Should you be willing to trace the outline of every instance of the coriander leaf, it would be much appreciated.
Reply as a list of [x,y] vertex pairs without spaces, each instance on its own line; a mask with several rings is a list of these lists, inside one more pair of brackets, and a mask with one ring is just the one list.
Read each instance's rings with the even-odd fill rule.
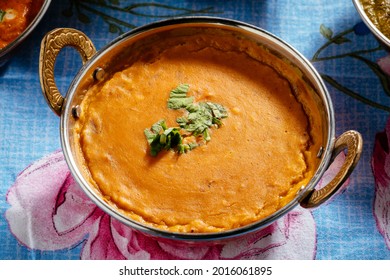
[[153,124],[151,130],[155,133],[159,133],[164,130],[168,128],[167,127],[165,121],[166,120],[161,120],[157,122],[158,123]]
[[219,104],[215,103],[207,102],[206,104],[208,105],[211,110],[214,117],[218,119],[226,118],[227,116],[227,112],[225,108]]
[[207,127],[203,132],[203,137],[205,140],[206,141],[210,141],[211,139],[210,132],[209,134],[209,130]]
[[152,156],[156,156],[163,148],[163,146],[160,142],[160,139],[161,135],[159,134],[157,134],[154,138],[152,142],[150,144],[150,152]]
[[176,120],[176,121],[179,125],[180,127],[184,128],[189,121],[187,117],[178,117]]
[[153,143],[152,142],[155,138],[160,132],[165,130],[166,128],[165,120],[161,120],[152,125],[151,129],[145,129],[144,132],[145,135],[149,144]]
[[180,133],[179,128],[173,127],[169,128],[168,129],[165,120],[161,120],[153,124],[151,129],[144,129],[144,133],[150,146],[150,154],[155,157],[160,151],[175,148],[182,143],[182,137]]
[[222,126],[223,123],[222,122],[219,118],[213,117],[212,119],[212,123],[217,125],[218,127]]
[[199,146],[197,143],[185,143],[187,144],[182,144],[178,145],[178,152],[181,154],[185,153]]
[[[223,124],[221,119],[228,117],[227,111],[223,106],[217,103],[205,102],[194,103],[194,97],[188,97],[189,84],[181,84],[170,92],[170,94],[167,105],[169,109],[185,109],[189,114],[177,118],[176,121],[179,127],[172,127],[168,128],[164,120],[161,120],[152,125],[151,129],[145,129],[144,133],[150,146],[150,152],[152,156],[156,156],[163,149],[167,150],[174,149],[180,154],[185,153],[199,146],[201,142],[193,137],[200,137],[197,139],[202,139],[207,142],[211,140],[210,128],[214,126],[219,127]],[[186,143],[182,142],[186,137]]]
[[186,104],[188,105],[184,108],[190,113],[195,112],[199,110],[199,106],[198,104],[190,103],[192,104]]
[[186,95],[189,90],[189,85],[187,84],[180,84],[178,87],[172,90],[171,89],[170,95],[173,96],[182,96],[184,94],[185,97]]
[[[178,118],[177,121],[181,127],[194,134],[195,136],[200,135],[205,132],[206,129],[210,127],[214,124],[218,124],[218,127],[222,125],[221,119],[227,117],[227,112],[225,108],[219,104],[215,103],[208,102],[204,103],[199,103],[198,110],[193,112],[188,115],[186,124],[184,124],[185,118]],[[210,140],[209,133],[207,133],[208,137],[205,137],[205,140],[208,141]]]
[[189,89],[189,85],[187,84],[181,84],[170,92],[170,96],[168,100],[168,108],[177,110],[175,109],[185,108],[194,102],[194,97],[187,97],[187,93]]
[[201,135],[204,131],[206,129],[212,125],[212,117],[213,117],[211,112],[205,104],[206,103],[201,103],[200,102],[198,111],[189,114],[188,117],[188,122],[186,126],[184,126],[184,129],[194,134],[194,136]]
[[0,22],[2,22],[4,17],[6,13],[5,11],[0,9]]
[[173,98],[169,99],[168,104],[168,108],[178,110],[176,109],[186,108],[186,106],[190,105],[194,100],[194,98],[192,97],[188,97],[186,98]]
[[182,135],[180,133],[179,129],[175,128],[176,129],[172,131],[169,137],[170,147],[175,147],[181,144],[183,139]]
[[186,144],[182,144],[178,146],[178,153],[181,154],[186,153],[189,149],[187,145]]
[[149,144],[151,144],[154,139],[156,136],[155,132],[154,134],[150,129],[145,129],[144,132],[145,135]]

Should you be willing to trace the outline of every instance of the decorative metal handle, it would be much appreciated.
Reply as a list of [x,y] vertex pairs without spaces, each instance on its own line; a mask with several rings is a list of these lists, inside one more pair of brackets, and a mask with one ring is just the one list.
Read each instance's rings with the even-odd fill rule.
[[64,100],[64,98],[59,91],[56,85],[54,76],[55,60],[60,51],[66,46],[70,46],[75,48],[80,54],[84,65],[96,52],[96,49],[90,39],[83,33],[77,30],[68,28],[58,28],[60,29],[55,29],[46,34],[42,41],[40,53],[39,68],[40,81],[43,94],[52,110],[60,117]]
[[300,205],[305,208],[313,208],[318,206],[331,198],[340,188],[349,176],[355,167],[360,158],[362,150],[362,145],[363,141],[360,133],[352,130],[351,130],[344,133],[336,139],[334,149],[331,160],[333,161],[336,156],[343,150],[347,149],[347,154],[344,162],[341,168],[334,178],[324,187],[318,190],[313,190],[300,201]]

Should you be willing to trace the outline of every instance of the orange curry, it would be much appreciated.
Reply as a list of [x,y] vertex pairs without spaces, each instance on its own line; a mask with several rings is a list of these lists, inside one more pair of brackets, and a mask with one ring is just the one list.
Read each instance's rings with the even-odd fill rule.
[[43,3],[43,0],[0,0],[0,49],[5,47],[13,41],[25,30],[35,17],[38,13]]
[[[317,154],[322,142],[322,133],[318,108],[312,98],[312,89],[303,82],[299,71],[258,44],[229,35],[207,34],[207,29],[204,33],[187,36],[161,37],[159,41],[140,49],[139,59],[122,71],[115,73],[108,81],[95,85],[89,89],[81,105],[81,114],[75,125],[75,143],[79,148],[90,182],[107,202],[132,219],[160,229],[177,232],[194,232],[199,233],[224,231],[247,225],[267,217],[291,201],[301,187],[306,185],[312,177],[319,163]],[[185,114],[185,110],[174,110],[167,108],[167,101],[171,90],[180,84],[189,84],[188,95],[194,97],[195,102],[213,102],[223,105],[229,114],[218,129],[210,128],[211,140],[183,154],[179,154],[173,150],[163,151],[154,156],[150,156],[150,148],[144,134],[144,130],[160,119],[164,119],[168,126],[175,126],[177,118]]]

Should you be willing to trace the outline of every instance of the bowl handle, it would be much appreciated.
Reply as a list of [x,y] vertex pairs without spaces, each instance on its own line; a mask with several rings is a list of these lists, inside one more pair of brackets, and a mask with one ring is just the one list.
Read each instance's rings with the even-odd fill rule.
[[56,85],[54,77],[55,60],[61,49],[67,46],[73,47],[78,51],[81,56],[84,65],[96,52],[96,49],[90,39],[83,33],[75,29],[67,28],[59,28],[51,31],[46,34],[41,43],[39,63],[39,70],[40,82],[43,94],[51,109],[60,117],[64,100],[64,96],[59,91]]
[[317,189],[312,190],[300,201],[300,205],[305,208],[313,208],[318,206],[331,198],[340,188],[349,176],[355,167],[360,158],[362,150],[362,145],[363,141],[360,133],[356,131],[351,130],[345,132],[336,139],[331,159],[331,163],[339,153],[347,148],[347,152],[345,160],[339,171],[331,181],[325,186],[320,189],[316,190]]

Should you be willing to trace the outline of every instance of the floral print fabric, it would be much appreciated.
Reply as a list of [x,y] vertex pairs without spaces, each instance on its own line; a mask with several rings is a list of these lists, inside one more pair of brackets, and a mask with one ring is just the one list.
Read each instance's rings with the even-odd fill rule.
[[42,250],[57,250],[70,248],[76,244],[83,242],[83,246],[80,258],[85,259],[313,259],[315,255],[316,241],[315,225],[313,217],[310,211],[299,208],[292,211],[274,223],[262,230],[219,245],[201,245],[191,246],[187,244],[149,236],[131,229],[112,218],[94,205],[75,182],[68,169],[61,151],[58,151],[34,163],[24,170],[18,177],[15,183],[10,189],[7,196],[7,201],[11,206],[6,213],[6,217],[12,232],[21,244],[31,249]]

